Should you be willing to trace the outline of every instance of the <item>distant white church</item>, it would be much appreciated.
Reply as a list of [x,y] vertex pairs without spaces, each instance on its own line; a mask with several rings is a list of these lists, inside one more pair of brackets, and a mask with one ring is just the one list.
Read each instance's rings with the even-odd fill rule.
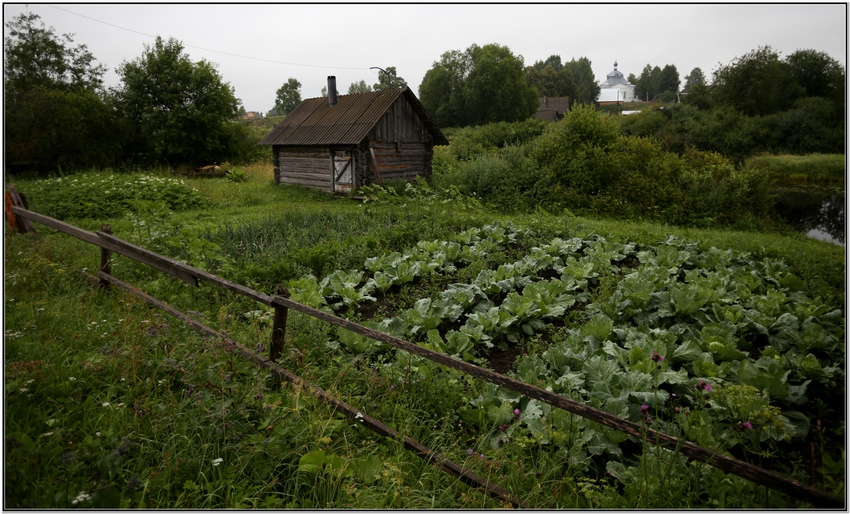
[[597,101],[601,104],[607,103],[626,102],[631,102],[635,101],[634,86],[624,77],[623,73],[617,70],[618,63],[615,61],[614,66],[614,70],[607,75],[606,81],[600,85],[600,93]]

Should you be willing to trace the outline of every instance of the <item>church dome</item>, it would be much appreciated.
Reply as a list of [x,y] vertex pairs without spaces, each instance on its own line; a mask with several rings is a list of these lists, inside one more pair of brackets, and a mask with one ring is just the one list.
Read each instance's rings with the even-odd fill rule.
[[618,63],[615,60],[614,66],[614,70],[608,74],[605,82],[600,86],[603,88],[608,88],[613,87],[619,85],[632,85],[625,78],[622,72],[617,70]]

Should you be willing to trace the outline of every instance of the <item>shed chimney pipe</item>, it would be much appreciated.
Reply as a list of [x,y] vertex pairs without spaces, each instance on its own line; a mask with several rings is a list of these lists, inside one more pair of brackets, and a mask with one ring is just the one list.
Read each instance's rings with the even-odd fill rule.
[[328,99],[329,107],[333,107],[337,103],[337,99],[336,80],[335,76],[328,76],[327,81],[328,79]]

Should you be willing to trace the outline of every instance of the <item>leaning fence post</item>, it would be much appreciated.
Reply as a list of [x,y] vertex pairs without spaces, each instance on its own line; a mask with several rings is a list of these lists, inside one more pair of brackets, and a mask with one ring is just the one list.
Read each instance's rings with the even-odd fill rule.
[[[101,256],[100,271],[111,275],[111,251],[101,246]],[[107,234],[111,234],[111,226],[106,224],[101,224],[101,231]],[[106,280],[101,278],[100,283],[101,287],[108,289],[110,288],[110,283]]]
[[[275,313],[273,321],[272,336],[270,351],[270,360],[275,363],[280,357],[282,353],[284,345],[288,312],[288,307],[278,305],[274,304]],[[290,293],[286,287],[282,285],[278,285],[278,295],[286,298],[290,298]]]

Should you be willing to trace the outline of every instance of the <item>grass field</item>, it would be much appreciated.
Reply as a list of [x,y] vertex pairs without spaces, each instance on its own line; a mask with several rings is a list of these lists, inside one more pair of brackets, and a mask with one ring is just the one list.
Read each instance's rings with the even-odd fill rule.
[[[417,190],[369,194],[366,202],[273,183],[270,163],[243,167],[247,180],[203,179],[162,183],[154,194],[136,184],[164,181],[167,177],[84,173],[63,177],[61,202],[38,180],[14,183],[37,213],[66,213],[65,221],[92,231],[110,223],[113,235],[272,295],[282,283],[301,301],[485,367],[504,367],[510,375],[838,495],[844,493],[845,255],[841,247],[797,236],[696,229],[538,213],[507,217],[449,191]],[[38,225],[40,238],[4,234],[5,507],[12,508],[97,508],[484,509],[510,506],[430,466],[395,440],[385,439],[333,411],[329,405],[242,360],[224,342],[202,337],[180,322],[117,289],[106,291],[91,285],[78,271],[94,272],[101,258],[98,248]],[[598,426],[403,352],[363,340],[291,311],[282,366],[508,491],[532,508],[807,508],[810,504]],[[113,274],[262,354],[271,340],[271,309],[206,284],[196,288],[119,256],[112,264]]]

